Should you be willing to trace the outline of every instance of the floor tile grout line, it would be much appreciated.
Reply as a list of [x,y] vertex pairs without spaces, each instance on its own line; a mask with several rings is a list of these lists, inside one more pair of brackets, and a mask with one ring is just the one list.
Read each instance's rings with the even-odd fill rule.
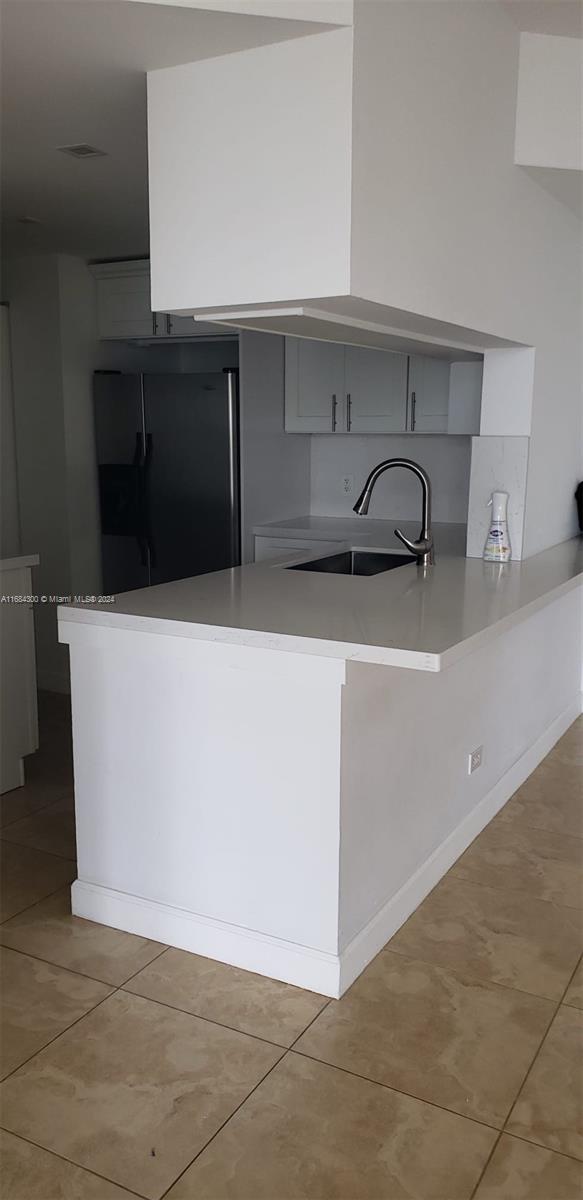
[[[468,851],[474,845],[486,834],[499,836],[503,832],[520,833],[524,830],[544,834],[559,840],[581,842],[583,835],[564,831],[544,829],[529,824],[525,821],[519,823],[516,819],[512,820],[504,819],[503,814],[506,806],[503,806],[467,847]],[[583,775],[583,766],[580,771]],[[553,798],[549,796],[549,801]]]
[[53,1037],[48,1040],[45,1044],[37,1048],[37,1050],[6,1075],[0,1082],[0,1088],[19,1071],[34,1059],[42,1054],[55,1042],[67,1033],[107,1001],[121,989],[110,985],[103,985],[111,988],[107,995],[89,1008],[82,1014]]
[[398,955],[399,959],[404,958],[436,969],[452,976],[464,984],[477,984],[498,989],[505,993],[510,992],[554,1005],[561,1002],[554,997],[544,996],[539,993],[529,992],[524,989],[482,976],[476,975],[458,968],[443,964],[424,958],[420,955],[393,949],[389,941],[379,953],[390,953]]
[[456,869],[457,863],[461,861],[460,857],[448,871],[447,875],[463,882],[487,888],[493,891],[501,891],[514,896],[523,896],[541,902],[547,903],[559,909],[567,909],[570,911],[579,912],[583,911],[583,902],[579,905],[567,904],[562,901],[541,896],[525,889],[516,887],[502,886],[471,878],[466,875],[462,874]]
[[316,1015],[310,1020],[306,1026],[298,1035],[288,1048],[289,1051],[293,1050],[297,1043],[308,1031],[319,1018],[329,1007],[333,1002],[337,1002],[331,996],[323,1005]]
[[37,846],[34,846],[29,843],[16,841],[0,833],[0,841],[13,846],[17,846],[29,850],[33,850],[39,853],[48,854],[63,861],[76,862],[76,860],[71,858],[67,855],[54,851],[48,851]]
[[501,1135],[514,1139],[547,1151],[550,1154],[565,1158],[569,1161],[574,1162],[583,1167],[583,1159],[566,1151],[550,1146],[544,1143],[535,1141],[533,1138],[529,1138],[524,1135],[511,1130],[503,1129]]
[[[503,893],[513,896],[525,896],[531,900],[551,906],[561,911],[565,910],[578,913],[582,911],[581,907],[569,905],[535,895],[520,889],[515,889],[486,883],[482,881],[466,878],[457,874],[455,869],[462,856],[460,856],[441,878],[431,892],[435,892],[446,878],[453,878],[462,883],[477,887],[485,888],[492,892]],[[421,903],[425,902],[432,893],[428,894]]]
[[352,1077],[382,1088],[387,1091],[404,1096],[418,1103],[424,1104],[464,1120],[499,1133],[503,1132],[502,1128],[494,1125],[482,1119],[464,1114],[428,1099],[394,1086],[361,1074],[348,1068],[339,1065],[316,1057],[302,1050],[291,1047],[288,1053],[293,1053],[310,1061],[333,1070],[337,1070]]
[[[535,832],[545,833],[550,835],[573,839],[579,842],[583,841],[583,835],[570,832],[565,834],[563,831],[554,830],[538,826],[531,825],[526,822],[519,822],[515,819],[507,820],[503,820],[499,823],[507,825],[511,828],[520,830],[525,829],[529,829]],[[501,809],[500,814],[505,810]],[[485,829],[490,828],[487,825]]]
[[159,958],[170,947],[167,947],[141,967],[133,974],[121,983],[117,983],[90,975],[73,967],[65,966],[52,960],[11,945],[2,941],[2,926],[0,926],[0,950],[8,950],[26,957],[88,980],[93,982],[100,983],[115,990],[121,990],[127,983],[148,966]]
[[[193,1018],[197,1020],[202,1020],[217,1027],[257,1040],[274,1048],[287,1052],[291,1047],[274,1041],[258,1034],[254,1034],[236,1027],[228,1025],[215,1019],[173,1005],[159,999],[146,996],[141,993],[125,989],[125,985],[120,985],[117,990],[124,991],[126,995],[149,1002]],[[299,1033],[298,1037],[303,1036]]]
[[222,1123],[214,1133],[170,1184],[158,1199],[164,1200],[170,1191],[194,1164],[200,1156],[210,1145],[234,1117],[244,1106],[251,1097],[262,1085],[275,1069],[286,1057],[289,1052],[286,1048],[283,1053],[269,1069],[233,1111]]
[[43,804],[38,808],[31,812],[19,815],[12,820],[6,822],[0,826],[0,838],[4,839],[4,830],[11,828],[11,826],[23,820],[31,819],[44,812],[49,808],[63,800],[69,798],[73,795],[74,800],[74,793],[72,785],[68,791],[59,796],[54,798],[46,804]]
[[[564,998],[579,967],[581,960],[580,956],[560,998],[557,1003],[527,1070],[513,1100],[502,1126],[479,1176],[471,1195],[470,1200],[474,1200],[481,1183],[492,1160],[496,1150],[503,1136],[515,1136],[507,1127],[513,1111],[524,1088],[528,1078],[557,1015],[562,1005]],[[521,1138],[529,1144],[536,1144],[525,1138]],[[567,1155],[563,1157],[571,1157]],[[572,1161],[580,1161],[575,1159]]]
[[402,951],[392,947],[389,941],[379,953],[390,952],[400,957],[413,959],[428,966],[437,967],[442,970],[458,976],[468,982],[475,982],[483,985],[488,984],[522,995],[537,999],[545,1000],[549,1003],[553,1004],[562,1003],[554,997],[544,996],[539,993],[529,992],[497,980],[475,974],[459,972],[457,968],[452,968],[425,957],[420,953],[414,955],[407,951]]
[[14,1137],[38,1149],[52,1157],[58,1160],[74,1167],[78,1170],[120,1188],[123,1192],[124,1188],[131,1195],[137,1197],[137,1200],[149,1200],[149,1198],[131,1188],[126,1185],[120,1184],[115,1180],[103,1175],[89,1167],[83,1166],[73,1160],[68,1158],[54,1150],[40,1144],[23,1134],[17,1133],[3,1125],[0,1120],[0,1129]]
[[[29,905],[5,918],[0,923],[0,931],[11,920],[21,915],[37,905],[51,898],[64,889],[71,886],[71,883],[61,883],[55,890],[37,899]],[[70,860],[62,860],[65,861],[72,861]]]
[[[161,1200],[166,1196],[168,1192],[189,1168],[203,1151],[246,1102],[253,1093],[264,1081],[275,1068],[286,1056],[289,1052],[290,1048],[281,1045],[281,1044],[270,1042],[265,1039],[228,1026],[220,1025],[220,1027],[236,1033],[241,1033],[245,1036],[251,1037],[273,1047],[275,1049],[282,1051],[272,1066],[253,1088],[244,1098],[234,1111],[229,1115],[221,1125],[176,1178],[172,1180],[160,1199]],[[83,1014],[43,1046],[21,1063],[0,1082],[3,1083],[7,1081],[23,1067],[45,1051],[45,1050],[62,1036],[88,1016],[104,1003],[115,995],[123,992],[127,995],[132,995],[139,999],[145,1000],[150,1003],[158,1004],[173,1011],[178,1011],[188,1016],[196,1017],[196,1015],[181,1009],[177,1009],[173,1006],[169,1005],[157,1000],[152,1000],[148,997],[144,997],[132,992],[125,992],[123,984],[117,987],[113,986],[109,994]],[[68,1159],[41,1145],[31,1141],[31,1144],[49,1153],[52,1153],[82,1170],[91,1170],[71,1159]],[[328,1006],[332,1001],[331,997],[300,1033],[292,1044],[293,1045],[313,1023],[318,1017]],[[108,1177],[99,1175],[97,1172],[89,1172],[120,1187],[126,1186]],[[0,1128],[6,1128],[6,1131],[17,1137],[21,1137],[22,1135],[11,1129],[5,1127],[0,1123]],[[155,958],[160,958],[170,948],[165,946]],[[219,1025],[219,1023],[207,1018],[197,1018],[205,1021],[210,1024]],[[132,1193],[140,1198],[140,1200],[148,1200],[139,1193],[131,1191]],[[137,975],[145,968],[141,968],[136,974]],[[30,1139],[24,1138],[23,1140],[30,1141]],[[95,982],[102,982],[95,980],[91,980]]]
[[511,1119],[514,1110],[522,1094],[533,1069],[540,1055],[546,1040],[560,1010],[562,1006],[564,998],[581,963],[583,956],[580,955],[575,966],[555,1007],[555,1010],[542,1038],[535,1054],[524,1077],[521,1085],[516,1094],[515,1099],[506,1117],[503,1127],[503,1131],[511,1133],[512,1131],[508,1129],[508,1124]]
[[469,1200],[474,1200],[475,1197],[479,1188],[503,1135],[504,1130],[499,1130],[491,1149],[481,1170],[475,1185],[471,1193]]

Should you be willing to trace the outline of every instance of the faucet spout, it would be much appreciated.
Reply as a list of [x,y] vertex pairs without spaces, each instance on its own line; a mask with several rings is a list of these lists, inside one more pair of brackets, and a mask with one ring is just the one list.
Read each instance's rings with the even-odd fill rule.
[[432,565],[434,561],[433,546],[433,537],[431,525],[431,485],[428,475],[420,465],[411,460],[403,458],[392,458],[379,463],[370,473],[362,491],[354,507],[354,512],[360,515],[366,515],[369,510],[370,501],[376,482],[385,471],[394,467],[402,467],[409,470],[420,480],[422,489],[422,525],[419,538],[415,540],[408,539],[399,529],[395,529],[395,534],[411,553],[415,554],[424,566]]

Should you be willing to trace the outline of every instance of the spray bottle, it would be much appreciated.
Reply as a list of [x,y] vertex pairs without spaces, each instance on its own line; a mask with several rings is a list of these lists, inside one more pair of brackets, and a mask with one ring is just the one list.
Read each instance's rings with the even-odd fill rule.
[[506,562],[511,559],[511,545],[508,530],[507,515],[508,493],[504,491],[494,491],[489,502],[492,509],[490,525],[484,549],[483,557],[485,561]]

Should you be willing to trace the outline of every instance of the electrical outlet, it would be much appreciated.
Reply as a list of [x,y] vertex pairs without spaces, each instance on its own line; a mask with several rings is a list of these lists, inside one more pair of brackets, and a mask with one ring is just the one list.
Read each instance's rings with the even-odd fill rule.
[[348,495],[352,495],[354,488],[354,477],[351,475],[346,475],[342,477],[342,490],[343,494]]
[[483,746],[479,746],[468,755],[468,773],[470,775],[480,768],[482,764]]

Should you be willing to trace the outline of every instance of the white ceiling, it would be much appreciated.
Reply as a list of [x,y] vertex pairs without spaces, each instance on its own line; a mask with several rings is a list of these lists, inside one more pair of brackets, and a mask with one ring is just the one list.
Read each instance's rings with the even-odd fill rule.
[[[153,68],[170,66],[315,32],[323,27],[308,23],[119,0],[1,0],[0,13],[2,48],[2,201],[4,250],[56,250],[89,258],[132,257],[148,254],[145,71]],[[107,151],[107,157],[79,161],[58,152],[55,147],[84,142]],[[22,218],[37,219],[40,225],[21,224]],[[233,128],[236,132],[237,114],[233,112]]]

